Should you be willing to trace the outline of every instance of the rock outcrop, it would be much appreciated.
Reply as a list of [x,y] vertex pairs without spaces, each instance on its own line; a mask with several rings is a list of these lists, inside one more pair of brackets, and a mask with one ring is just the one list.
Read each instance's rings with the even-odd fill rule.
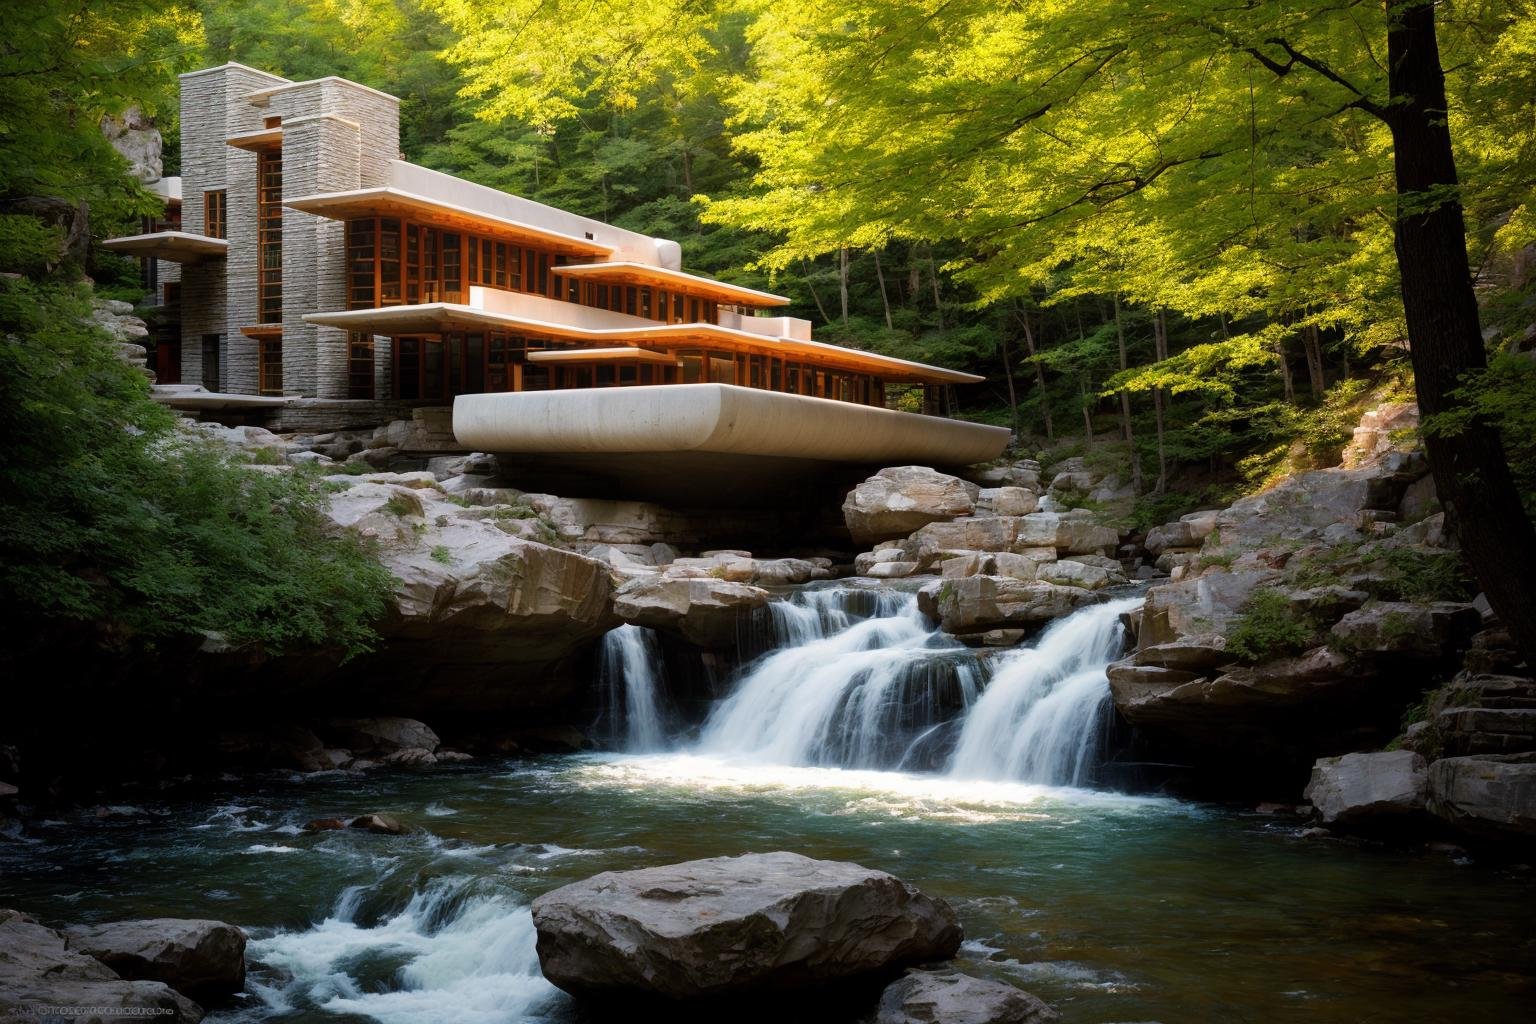
[[1434,761],[1429,770],[1427,807],[1431,813],[1461,830],[1477,836],[1498,839],[1536,839],[1536,751],[1515,754],[1451,757]]
[[909,970],[905,976],[889,985],[883,992],[871,1024],[1053,1024],[1061,1017],[1045,1003],[1029,993],[1004,983],[980,979],[951,970]]
[[946,632],[961,634],[977,633],[996,628],[1037,626],[1063,616],[1095,599],[1091,591],[1077,587],[1061,586],[1047,582],[1034,582],[999,576],[968,576],[927,584],[918,591],[918,604],[924,614],[940,622]]
[[648,995],[674,1001],[769,997],[832,988],[842,983],[953,956],[963,936],[950,906],[885,873],[842,862],[814,860],[793,853],[779,852],[709,859],[635,871],[603,873],[538,897],[532,907],[542,971],[552,983],[578,996],[610,999]]
[[86,1011],[68,1018],[86,1024],[110,1024],[128,1018],[148,1018],[170,1024],[195,1024],[204,1017],[200,1006],[161,981],[125,980],[107,966],[90,956],[69,949],[63,936],[15,910],[0,910],[0,1013],[22,1019],[36,1014],[39,1007],[62,1007]]
[[231,996],[244,988],[246,936],[241,929],[218,921],[161,918],[68,927],[63,933],[68,948],[102,962],[124,980],[162,982],[191,999],[207,1003]]
[[970,515],[975,510],[980,487],[957,478],[920,465],[884,468],[855,487],[843,503],[843,514],[852,539],[860,545],[904,537],[928,524]]
[[614,612],[624,622],[674,633],[699,646],[713,648],[728,648],[736,640],[738,624],[746,613],[767,604],[771,596],[768,591],[743,583],[705,576],[664,577],[633,580],[621,587],[614,597]]
[[1425,759],[1413,751],[1400,750],[1377,753],[1355,753],[1317,760],[1303,797],[1313,804],[1323,824],[1355,827],[1399,824],[1416,819],[1424,810],[1427,791],[1428,772]]

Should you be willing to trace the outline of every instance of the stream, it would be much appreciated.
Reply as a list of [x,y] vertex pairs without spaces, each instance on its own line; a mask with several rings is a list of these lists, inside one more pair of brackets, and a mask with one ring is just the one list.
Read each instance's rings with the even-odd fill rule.
[[[528,904],[540,893],[604,870],[638,868],[700,857],[782,849],[880,867],[954,903],[966,930],[962,969],[1019,984],[1059,1008],[1066,1022],[1395,1021],[1499,1022],[1525,1019],[1536,993],[1536,871],[1301,837],[1297,822],[1096,788],[1110,703],[1102,669],[1121,647],[1120,616],[1137,598],[1114,599],[1057,621],[1027,649],[983,657],[931,629],[908,593],[809,587],[771,606],[772,640],[701,723],[687,723],[671,704],[652,635],[628,626],[609,635],[600,687],[614,752],[463,765],[420,772],[273,774],[142,804],[143,817],[99,820],[84,812],[0,842],[0,901],[54,924],[156,916],[215,917],[251,932],[249,993],[208,1020],[402,1024],[596,1021],[540,977]],[[301,830],[309,818],[390,812],[415,828],[405,837]]]

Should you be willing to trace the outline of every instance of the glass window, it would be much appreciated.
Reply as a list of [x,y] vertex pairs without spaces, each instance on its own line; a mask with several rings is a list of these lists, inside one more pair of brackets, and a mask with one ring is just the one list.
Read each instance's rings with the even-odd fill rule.
[[348,349],[348,397],[352,399],[372,399],[374,395],[374,368],[375,348],[373,335],[361,332],[349,332]]
[[681,377],[683,383],[699,383],[704,382],[704,363],[705,357],[701,352],[680,352],[681,365]]

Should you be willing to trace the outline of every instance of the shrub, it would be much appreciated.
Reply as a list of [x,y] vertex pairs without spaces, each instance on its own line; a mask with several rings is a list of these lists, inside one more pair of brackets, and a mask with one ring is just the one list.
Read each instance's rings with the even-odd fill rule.
[[433,561],[446,565],[451,565],[453,561],[451,550],[445,545],[437,545],[432,548],[430,555]]
[[242,468],[224,449],[180,433],[170,412],[149,400],[146,378],[116,357],[103,332],[89,321],[88,293],[83,287],[12,279],[0,282],[0,417],[8,450],[0,468],[0,605],[14,629],[29,620],[86,620],[110,623],[124,635],[146,646],[173,636],[212,631],[236,643],[256,642],[274,651],[300,646],[337,646],[350,657],[375,640],[372,624],[385,608],[392,579],[357,539],[331,536],[321,510],[325,494],[313,474],[258,474]]
[[1252,663],[1269,658],[1299,653],[1313,644],[1318,636],[1318,626],[1309,617],[1298,613],[1290,601],[1277,591],[1265,590],[1254,594],[1243,606],[1242,613],[1228,632],[1226,650]]

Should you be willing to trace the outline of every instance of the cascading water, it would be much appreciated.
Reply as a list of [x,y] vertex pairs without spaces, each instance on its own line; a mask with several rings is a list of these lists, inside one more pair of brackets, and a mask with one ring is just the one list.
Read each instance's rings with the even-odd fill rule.
[[411,891],[404,905],[365,916],[365,903],[396,900],[400,880],[387,877],[375,884],[344,889],[329,917],[305,930],[276,932],[250,941],[250,958],[275,970],[252,976],[250,988],[264,1006],[254,1016],[289,1015],[311,1006],[325,1012],[392,1024],[428,1024],[446,1019],[482,1024],[524,1020],[558,995],[540,971],[530,910],[482,879],[460,875],[434,879]]
[[665,716],[662,709],[662,690],[660,678],[661,652],[655,631],[626,623],[606,634],[603,641],[601,669],[606,701],[604,715],[611,741],[623,751],[638,753],[660,751],[666,743]]
[[[981,672],[973,654],[928,624],[917,610],[915,595],[832,588],[800,591],[790,600],[769,605],[778,648],[754,665],[706,721],[698,744],[701,753],[748,757],[765,762],[867,768],[927,767],[932,760],[938,731],[977,698]],[[851,606],[873,599],[873,615],[861,619]]]
[[748,669],[729,697],[717,705],[702,728],[698,753],[781,764],[852,768],[945,770],[953,777],[1081,786],[1094,770],[1110,694],[1105,669],[1123,647],[1122,614],[1140,604],[1139,596],[1088,606],[1052,624],[1033,646],[984,660],[929,623],[918,610],[914,594],[833,587],[805,590],[769,606],[775,647]]
[[1010,654],[997,666],[986,689],[967,715],[948,771],[961,778],[1010,779],[1053,785],[1082,785],[1088,778],[1110,695],[1105,668],[1121,654],[1125,636],[1120,616],[1141,604],[1139,596],[1090,606],[1052,624],[1032,647]]

